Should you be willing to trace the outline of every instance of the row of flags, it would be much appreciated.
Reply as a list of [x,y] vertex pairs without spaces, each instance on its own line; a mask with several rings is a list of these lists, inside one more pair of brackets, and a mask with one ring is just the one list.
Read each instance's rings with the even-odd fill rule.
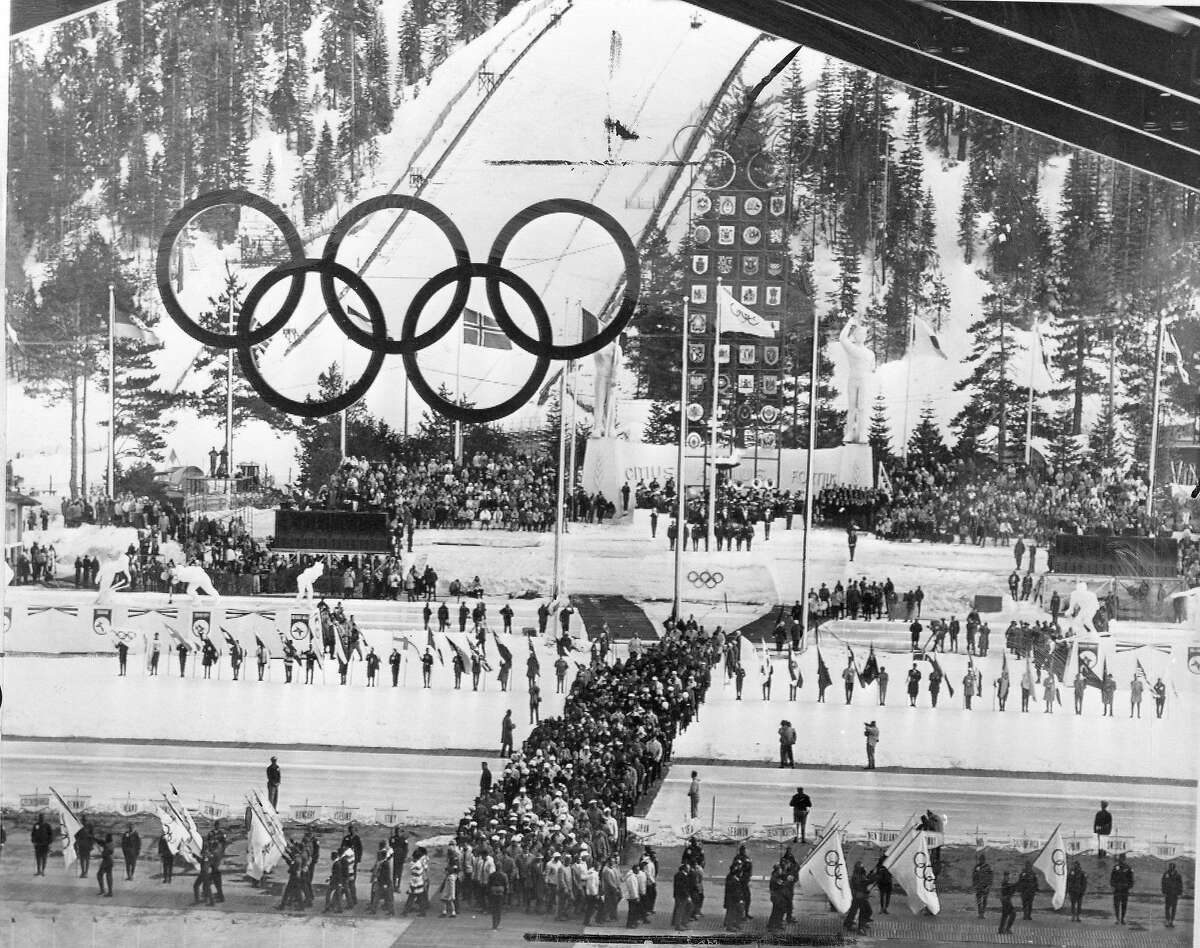
[[[258,881],[284,857],[288,845],[281,819],[265,795],[259,789],[251,789],[246,798],[249,814],[247,861],[247,874]],[[169,793],[165,792],[154,810],[171,854],[180,856],[195,868],[199,868],[204,842],[195,821],[176,788],[172,784]],[[58,819],[59,827],[58,845],[64,860],[64,868],[69,871],[76,862],[75,838],[82,828],[82,821],[58,792],[50,786],[50,804]]]

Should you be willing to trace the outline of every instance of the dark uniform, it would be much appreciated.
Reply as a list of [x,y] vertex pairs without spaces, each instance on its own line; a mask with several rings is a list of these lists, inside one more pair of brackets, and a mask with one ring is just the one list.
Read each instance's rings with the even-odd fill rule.
[[126,872],[126,881],[133,879],[137,861],[140,855],[141,845],[140,837],[131,823],[121,838],[121,847],[124,859]]
[[271,757],[271,762],[266,771],[268,795],[268,799],[272,806],[277,808],[278,804],[278,794],[281,781],[281,771],[277,764],[275,757]]
[[1000,900],[1001,912],[998,933],[1003,934],[1011,932],[1016,916],[1016,910],[1013,904],[1013,898],[1016,891],[1016,885],[1009,880],[1009,872],[1004,872],[1000,888]]
[[172,882],[173,878],[174,858],[174,854],[171,850],[165,834],[161,834],[157,844],[157,849],[161,864],[162,874],[162,883],[167,884]]
[[31,832],[31,842],[34,848],[35,860],[35,874],[44,876],[46,863],[53,837],[53,832],[49,824],[45,822],[43,814],[39,814]]
[[1110,880],[1113,896],[1114,915],[1117,923],[1124,925],[1129,894],[1134,884],[1134,876],[1131,868],[1125,861],[1125,854],[1118,855],[1118,860],[1111,873]]
[[180,678],[184,677],[185,673],[189,648],[186,644],[180,642],[177,648],[180,673]]
[[421,660],[422,667],[423,687],[428,689],[431,685],[431,675],[433,664],[433,657],[431,652],[428,647]]
[[129,646],[124,642],[118,642],[116,648],[118,653],[119,671],[119,677],[126,676],[127,668],[127,659],[129,651]]
[[972,888],[974,892],[978,915],[979,918],[984,918],[986,912],[989,893],[993,880],[993,875],[991,867],[987,863],[985,858],[981,853],[972,874]]
[[112,834],[108,833],[103,842],[96,841],[101,848],[97,873],[100,894],[111,898],[113,893],[112,889],[114,858],[114,851]]
[[1029,861],[1026,861],[1025,866],[1018,877],[1017,886],[1021,900],[1024,920],[1031,920],[1033,903],[1038,889],[1037,877]]
[[204,846],[209,853],[210,859],[209,872],[211,885],[215,893],[215,901],[224,902],[222,882],[222,872],[221,867],[227,845],[226,835],[220,827],[219,821],[215,821],[212,829],[205,839]]
[[398,650],[394,649],[389,657],[389,664],[391,671],[393,687],[397,687],[401,663],[401,655]]
[[1066,892],[1070,903],[1071,921],[1081,921],[1080,917],[1082,900],[1087,890],[1087,877],[1077,860],[1072,865],[1066,879]]
[[1161,880],[1161,886],[1164,899],[1165,925],[1169,928],[1174,927],[1174,922],[1178,900],[1182,894],[1184,889],[1183,880],[1174,863],[1170,863]]

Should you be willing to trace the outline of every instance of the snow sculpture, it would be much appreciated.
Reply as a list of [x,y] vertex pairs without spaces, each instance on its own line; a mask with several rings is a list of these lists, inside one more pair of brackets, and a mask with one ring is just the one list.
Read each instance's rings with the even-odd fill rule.
[[180,584],[185,585],[187,595],[194,600],[198,599],[200,592],[217,600],[221,598],[215,587],[214,583],[202,567],[195,565],[174,568],[170,573],[169,582],[172,590],[169,596],[169,602],[173,597],[174,586]]
[[104,562],[97,568],[96,581],[99,590],[96,600],[96,604],[107,602],[111,594],[130,586],[132,574],[127,554],[121,554],[115,559]]
[[619,341],[615,341],[594,354],[594,422],[593,437],[610,437],[616,434],[617,418],[616,410],[619,388],[619,378],[622,355]]
[[868,440],[872,379],[877,365],[874,354],[864,343],[862,327],[851,317],[841,331],[839,341],[845,351],[848,369],[847,392],[847,411],[844,429],[843,444],[867,444]]
[[1098,597],[1087,586],[1083,581],[1078,581],[1068,600],[1067,614],[1070,619],[1069,627],[1074,634],[1082,631],[1095,632],[1094,619],[1100,608]]
[[324,575],[325,565],[323,561],[318,561],[301,572],[297,578],[297,601],[306,600],[311,602],[314,594],[314,585],[317,579]]

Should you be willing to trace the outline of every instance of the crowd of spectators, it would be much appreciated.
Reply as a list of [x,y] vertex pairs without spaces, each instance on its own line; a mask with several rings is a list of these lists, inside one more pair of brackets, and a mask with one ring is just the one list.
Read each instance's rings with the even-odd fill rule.
[[600,660],[581,666],[568,695],[562,716],[540,722],[493,782],[489,773],[481,782],[480,793],[458,826],[456,853],[445,868],[447,876],[460,877],[464,898],[485,900],[493,873],[499,870],[508,880],[503,903],[565,919],[582,916],[586,923],[614,920],[620,899],[628,899],[631,910],[626,922],[632,928],[653,913],[658,865],[651,846],[635,856],[627,870],[619,868],[625,821],[644,794],[662,777],[676,737],[697,718],[720,647],[691,620],[679,628],[668,622],[663,639],[610,664]]
[[921,539],[986,545],[1007,544],[1017,538],[1033,539],[1044,547],[1055,533],[1152,536],[1171,527],[1168,514],[1150,519],[1145,514],[1147,484],[1133,471],[1124,473],[1081,464],[1059,472],[1013,464],[1002,466],[958,460],[940,464],[900,466],[891,476],[892,497],[881,496],[875,510],[876,532],[885,539]]
[[393,533],[407,532],[411,543],[411,530],[445,528],[522,531],[545,531],[554,527],[557,487],[555,466],[551,461],[522,455],[497,456],[478,453],[460,463],[447,456],[406,463],[398,459],[386,462],[347,458],[315,495],[308,491],[294,492],[285,498],[284,505],[303,510],[385,511]]

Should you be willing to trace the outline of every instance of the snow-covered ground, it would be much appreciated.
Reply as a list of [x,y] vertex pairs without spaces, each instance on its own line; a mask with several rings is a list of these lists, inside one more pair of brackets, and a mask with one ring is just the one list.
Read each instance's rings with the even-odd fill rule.
[[[1100,720],[1098,694],[1089,691],[1083,718],[1059,708],[1044,715],[1038,691],[1029,714],[1019,713],[1020,664],[1009,662],[1014,684],[1007,712],[992,710],[991,688],[1000,670],[1002,631],[1010,615],[1030,614],[1031,605],[1011,606],[992,618],[992,651],[978,663],[984,677],[984,696],[969,713],[944,692],[941,707],[932,711],[925,689],[914,711],[904,696],[906,634],[902,623],[840,623],[825,629],[819,648],[836,680],[824,705],[815,703],[817,649],[811,646],[800,660],[805,683],[796,703],[787,702],[787,666],[777,661],[771,701],[761,700],[758,659],[748,647],[743,658],[748,673],[742,702],[719,676],[701,720],[677,745],[681,755],[737,760],[774,758],[777,723],[786,716],[801,730],[798,758],[819,763],[860,763],[862,722],[875,718],[883,731],[880,762],[916,766],[1194,777],[1197,771],[1195,706],[1200,678],[1187,671],[1187,648],[1200,640],[1196,630],[1179,626],[1115,623],[1116,639],[1170,645],[1169,656],[1148,647],[1111,656],[1110,665],[1118,681],[1117,718]],[[6,732],[36,736],[127,736],[181,739],[281,740],[300,743],[342,742],[352,746],[489,747],[499,715],[512,704],[524,720],[523,639],[514,639],[516,693],[510,698],[495,691],[494,674],[486,693],[450,696],[449,671],[439,665],[432,692],[417,687],[418,668],[409,666],[407,688],[374,692],[362,687],[359,667],[355,686],[285,687],[276,683],[180,680],[165,658],[163,676],[148,680],[136,659],[131,677],[116,679],[114,659],[9,657],[5,662]],[[901,590],[921,585],[927,594],[924,616],[964,612],[976,592],[999,593],[1013,561],[1007,548],[888,543],[864,536],[851,566],[840,530],[817,530],[809,547],[814,581],[834,582],[850,575],[892,579]],[[627,526],[574,525],[564,544],[566,587],[572,593],[626,595],[657,621],[667,614],[675,560],[661,534],[653,541],[641,511]],[[684,609],[708,624],[735,627],[798,595],[802,533],[778,522],[769,541],[758,541],[751,553],[686,552],[683,571],[720,571],[724,580],[711,590],[684,582]],[[427,532],[418,537],[443,576],[480,574],[489,588],[492,619],[508,585],[547,582],[553,557],[549,535],[526,547],[508,545],[534,536]],[[8,589],[15,624],[5,643],[9,651],[97,650],[88,593],[55,593]],[[872,643],[892,678],[887,707],[879,707],[873,686],[845,706],[839,674],[846,664],[846,642],[853,644],[860,663]],[[363,626],[382,639],[370,643],[386,653],[393,632],[419,630],[418,606],[351,602]],[[286,616],[292,604],[286,599],[247,601],[231,598],[218,602],[180,603],[182,622],[190,608],[207,611],[246,643],[258,629],[253,618],[227,619],[227,608],[274,607]],[[1157,721],[1147,696],[1141,720],[1129,720],[1128,686],[1138,659],[1153,678],[1162,675],[1169,688],[1166,715]],[[165,596],[119,596],[114,623],[126,622],[122,608],[166,606]],[[80,611],[74,619],[52,613],[29,617],[27,606],[54,602],[72,602]],[[950,654],[942,663],[957,691],[966,670],[967,657]],[[533,625],[537,601],[518,599],[516,626]],[[98,689],[105,699],[103,713],[71,696]],[[547,692],[546,714],[559,707]],[[143,616],[131,625],[149,632]],[[541,657],[547,675],[552,656]]]

